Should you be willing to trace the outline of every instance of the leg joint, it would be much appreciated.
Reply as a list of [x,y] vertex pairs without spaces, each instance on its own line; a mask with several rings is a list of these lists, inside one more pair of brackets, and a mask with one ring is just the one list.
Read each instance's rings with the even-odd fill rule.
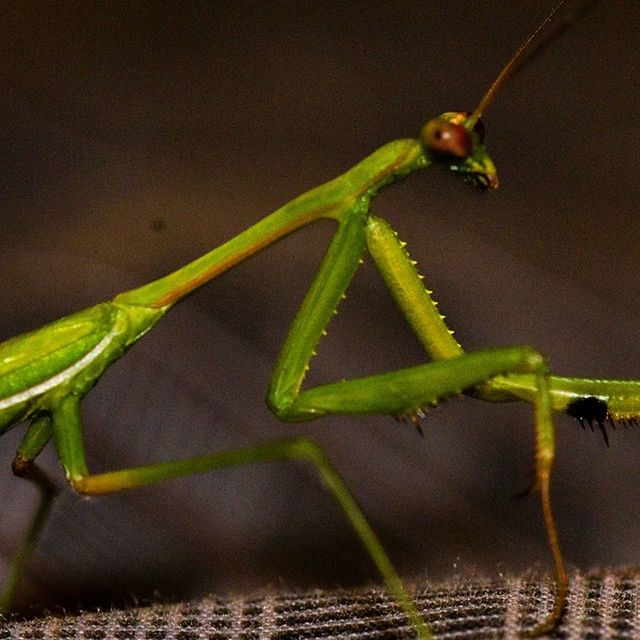
[[533,373],[545,374],[548,372],[545,357],[531,347],[525,346],[527,347],[523,347],[524,352],[523,355],[523,370]]
[[306,436],[300,436],[289,441],[289,451],[292,457],[293,457],[311,462],[317,466],[324,466],[327,462],[327,457],[322,447],[314,440]]
[[75,492],[82,495],[90,495],[87,485],[87,476],[81,475],[68,475],[67,479],[69,483]]
[[279,419],[283,421],[289,421],[289,410],[294,401],[289,395],[285,396],[275,391],[269,391],[266,401],[269,408],[274,415]]
[[300,396],[294,396],[290,393],[285,393],[274,391],[269,391],[267,398],[267,405],[274,415],[280,420],[284,422],[301,422],[313,419],[325,414],[327,412],[316,411],[298,408],[296,401]]
[[23,458],[20,454],[16,454],[12,462],[12,471],[15,476],[24,478],[29,476],[31,471],[33,461],[28,459]]

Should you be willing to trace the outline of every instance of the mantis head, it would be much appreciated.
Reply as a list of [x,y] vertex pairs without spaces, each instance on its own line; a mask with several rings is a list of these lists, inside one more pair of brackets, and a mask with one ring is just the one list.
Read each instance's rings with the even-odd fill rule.
[[423,146],[430,159],[460,174],[466,179],[483,190],[496,188],[498,184],[496,169],[483,144],[484,128],[480,119],[471,120],[467,112],[447,112],[438,117],[428,121],[422,129],[420,137]]
[[497,94],[522,66],[528,56],[534,53],[533,46],[540,37],[544,29],[559,9],[565,4],[566,0],[560,0],[535,30],[518,48],[494,80],[473,113],[461,112],[448,112],[427,122],[420,133],[420,139],[428,159],[444,166],[458,173],[484,190],[496,188],[498,184],[496,169],[483,144],[484,128],[480,119],[485,110],[494,100]]

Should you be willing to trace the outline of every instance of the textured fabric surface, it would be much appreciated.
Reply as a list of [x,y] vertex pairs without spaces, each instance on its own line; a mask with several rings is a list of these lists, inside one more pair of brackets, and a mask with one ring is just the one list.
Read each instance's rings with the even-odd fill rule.
[[[387,594],[377,589],[293,594],[272,593],[248,598],[213,598],[173,605],[159,605],[134,609],[4,623],[0,631],[2,639],[81,638],[100,640],[137,638],[154,640],[225,639],[258,640],[262,638],[289,640],[300,638],[412,638],[412,631]],[[448,584],[438,588],[415,589],[415,599],[438,638],[520,638],[523,630],[542,619],[552,603],[551,591],[547,583],[515,578],[498,582]],[[551,637],[572,639],[585,638],[640,638],[640,570],[626,572],[607,572],[596,575],[573,575],[564,618]]]

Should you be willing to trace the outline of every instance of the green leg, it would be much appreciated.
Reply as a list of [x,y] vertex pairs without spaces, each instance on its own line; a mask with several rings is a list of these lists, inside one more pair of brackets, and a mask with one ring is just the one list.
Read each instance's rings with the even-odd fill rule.
[[[357,268],[362,262],[362,256],[365,244],[364,220],[358,217],[347,217],[340,225],[297,314],[272,375],[266,401],[274,413],[286,420],[287,409],[298,395],[311,359],[315,353],[315,349],[337,307]],[[307,419],[315,416],[313,414],[308,416],[300,416],[299,419]]]
[[[422,280],[398,236],[385,221],[370,217],[366,228],[367,246],[394,299],[427,352],[436,361],[431,366],[450,364],[452,376],[455,369],[466,369],[465,363],[475,356],[489,363],[499,364],[499,353],[503,358],[510,350],[488,351],[465,355],[461,347],[453,337],[429,292],[423,287]],[[531,380],[531,395],[526,399],[534,405],[536,442],[536,473],[547,536],[554,564],[556,589],[553,609],[544,621],[530,631],[530,635],[539,635],[553,628],[562,613],[567,593],[567,579],[551,507],[550,492],[550,476],[554,457],[555,441],[552,413],[552,396],[549,389],[550,381],[543,358],[527,346],[521,350],[522,360],[520,365],[513,360],[512,366],[505,367],[505,373],[514,373],[513,378],[526,377]],[[494,375],[488,375],[473,391],[487,388]],[[494,390],[495,400],[501,400],[505,397]],[[532,373],[521,376],[519,372],[530,368]],[[454,374],[462,381],[467,372]],[[431,375],[440,376],[433,368]],[[507,380],[512,376],[506,375],[501,378]]]
[[36,417],[30,426],[19,448],[12,465],[14,474],[32,482],[39,491],[39,500],[34,515],[26,533],[16,550],[9,566],[7,580],[0,594],[0,614],[6,614],[10,612],[23,575],[26,564],[45,524],[57,491],[55,484],[44,472],[32,462],[50,439],[52,434],[52,424],[49,415]]
[[[486,350],[465,354],[444,321],[401,241],[386,222],[371,215],[362,222],[355,220],[345,224],[335,238],[290,331],[270,385],[268,402],[280,419],[294,421],[310,419],[327,414],[391,414],[413,418],[425,406],[434,405],[449,397],[481,389],[497,376],[512,374],[532,374],[533,392],[530,400],[535,408],[536,452],[536,472],[547,534],[555,566],[556,596],[553,611],[532,633],[539,634],[553,626],[561,613],[566,598],[567,580],[550,503],[550,476],[554,454],[554,434],[547,372],[543,357],[528,346]],[[360,260],[363,235],[370,253],[401,311],[434,362],[377,375],[335,382],[301,390],[301,386],[312,355]]]
[[432,638],[431,633],[404,587],[386,552],[345,484],[320,447],[307,437],[272,442],[250,447],[180,460],[158,463],[92,475],[88,472],[85,460],[81,426],[79,399],[71,396],[62,400],[54,415],[54,436],[59,455],[69,480],[76,491],[89,495],[109,493],[145,485],[163,480],[234,466],[260,462],[295,459],[310,462],[317,468],[323,482],[340,505],[363,545],[373,560],[383,579],[387,588],[412,624],[421,639]]
[[555,437],[552,416],[552,405],[548,387],[549,377],[545,371],[540,371],[536,377],[536,395],[534,403],[535,411],[536,443],[536,471],[537,483],[540,493],[543,516],[547,533],[547,537],[555,568],[555,595],[553,609],[541,623],[529,631],[528,635],[532,637],[539,636],[553,629],[562,615],[568,592],[568,580],[561,551],[556,527],[552,512],[550,494],[550,478],[555,452]]
[[415,261],[411,260],[405,248],[406,243],[400,241],[396,233],[387,222],[374,216],[370,216],[365,227],[367,247],[392,296],[428,355],[434,360],[453,358],[463,354],[463,349],[453,337],[453,333],[445,323],[430,292],[425,288],[422,277],[417,271]]

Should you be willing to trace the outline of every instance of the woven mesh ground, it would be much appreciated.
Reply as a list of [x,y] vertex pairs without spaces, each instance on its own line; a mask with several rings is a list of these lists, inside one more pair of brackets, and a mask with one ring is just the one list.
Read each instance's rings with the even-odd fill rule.
[[[300,594],[271,594],[248,598],[210,598],[188,603],[30,620],[6,622],[0,629],[0,639],[45,639],[81,638],[100,640],[118,639],[174,640],[238,640],[344,639],[367,638],[376,640],[413,637],[412,631],[389,597],[381,590],[368,589],[359,591],[315,592]],[[437,638],[520,638],[523,630],[543,618],[552,603],[549,585],[518,579],[510,579],[498,582],[445,585],[438,589],[426,588],[414,591],[416,601],[430,623]],[[640,638],[640,571],[573,576],[566,610],[562,622],[550,637],[572,639],[621,639]]]

